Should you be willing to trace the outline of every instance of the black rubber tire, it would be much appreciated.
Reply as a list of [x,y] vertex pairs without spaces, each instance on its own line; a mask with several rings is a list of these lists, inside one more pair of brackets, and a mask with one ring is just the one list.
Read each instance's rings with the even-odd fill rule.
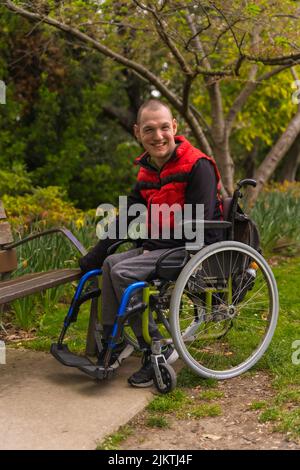
[[163,364],[159,364],[159,367],[165,387],[165,388],[162,389],[158,383],[155,374],[154,377],[154,382],[157,389],[160,393],[165,394],[170,392],[175,389],[177,383],[177,379],[176,374],[173,368],[173,367],[166,363],[161,363]]
[[[185,364],[199,376],[221,380],[235,377],[247,371],[260,359],[267,349],[272,339],[276,327],[279,310],[279,300],[276,281],[270,268],[263,256],[251,247],[242,243],[234,241],[224,241],[207,246],[194,255],[181,272],[176,282],[172,295],[170,307],[170,324],[175,348]],[[254,289],[248,292],[252,297],[252,303],[257,302],[250,308],[263,310],[251,317],[262,325],[261,338],[257,335],[259,329],[255,324],[247,333],[257,343],[252,347],[251,342],[245,343],[252,350],[240,349],[245,355],[236,354],[237,362],[233,362],[232,349],[229,348],[228,365],[219,366],[214,364],[211,343],[201,343],[200,331],[197,341],[190,343],[182,336],[181,319],[181,303],[186,285],[193,273],[216,255],[219,255],[218,267],[222,270],[221,253],[225,267],[226,258],[223,253],[237,253],[248,257],[258,265],[258,272],[263,288],[259,288],[258,292],[264,293],[266,298],[262,304]],[[226,353],[226,345],[222,338],[228,338],[228,334],[232,334],[234,342],[242,338],[243,331],[239,322],[242,315],[237,315],[235,320],[237,329],[231,328],[232,324],[228,324],[222,334],[210,338],[216,341],[216,359],[225,358],[218,352],[223,349]],[[238,312],[248,305],[249,309],[249,301],[244,299],[240,302],[233,303]],[[268,316],[262,308],[266,305]],[[198,325],[206,326],[204,321]],[[210,349],[207,354],[207,344]],[[255,279],[257,284],[258,274]],[[205,363],[206,354],[207,358]]]

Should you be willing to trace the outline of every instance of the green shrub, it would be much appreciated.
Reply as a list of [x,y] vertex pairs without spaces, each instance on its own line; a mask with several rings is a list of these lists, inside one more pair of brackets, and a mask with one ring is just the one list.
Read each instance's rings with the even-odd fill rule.
[[0,169],[0,198],[4,194],[14,195],[18,195],[26,193],[31,191],[32,183],[29,174],[27,173],[23,164],[15,163],[11,169]]
[[34,224],[39,223],[41,227],[60,226],[83,220],[85,214],[80,210],[75,208],[73,204],[67,200],[65,191],[62,188],[54,186],[50,186],[46,188],[33,188],[32,194],[18,195],[19,196],[4,195],[2,199],[8,216],[14,228],[21,233],[26,232],[31,232]]
[[[80,210],[75,208],[73,204],[67,200],[65,193],[60,187],[49,187],[47,188],[36,188],[30,193],[14,196],[6,194],[3,198],[6,211],[13,228],[15,240],[48,228],[63,226],[70,229],[86,249],[92,246],[97,242],[96,233],[96,219],[94,212],[85,214]],[[78,267],[77,259],[81,255],[62,234],[53,234],[38,238],[17,247],[18,261],[18,269],[13,273],[14,277],[35,272],[45,272],[53,269]],[[53,312],[63,296],[68,303],[71,298],[70,285],[50,289],[45,292],[17,300],[12,303],[13,315],[13,320],[16,325],[26,330],[38,325],[41,316]]]
[[251,215],[258,225],[260,233],[262,246],[264,254],[267,255],[276,252],[294,252],[300,249],[300,190],[297,185],[287,186],[289,185],[277,185],[272,189],[268,189],[261,194],[251,212]]

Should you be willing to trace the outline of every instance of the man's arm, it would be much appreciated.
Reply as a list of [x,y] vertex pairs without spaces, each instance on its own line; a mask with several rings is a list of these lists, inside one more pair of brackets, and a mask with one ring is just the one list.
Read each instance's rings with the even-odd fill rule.
[[[119,240],[119,218],[117,217],[115,222],[117,225],[116,231],[117,235],[117,239],[111,239],[107,238],[99,241],[85,256],[79,259],[79,265],[82,271],[86,272],[93,269],[99,269],[102,265],[107,255],[107,249]],[[132,205],[137,203],[141,204],[145,204],[145,201],[140,194],[140,192],[135,186],[132,191],[128,197],[128,208]],[[127,217],[127,228],[130,222],[135,217]]]
[[206,159],[202,158],[193,167],[187,187],[186,192],[185,202],[191,204],[204,204],[204,218],[208,220],[213,220],[216,206],[217,190],[217,182],[215,172],[212,163]]
[[[192,204],[193,206],[193,218],[196,218],[196,204],[204,204],[204,219],[209,220],[220,220],[221,214],[217,198],[217,181],[213,165],[209,160],[202,158],[194,165],[186,190],[185,203]],[[223,239],[223,235],[222,230],[205,230],[205,245],[210,244]]]

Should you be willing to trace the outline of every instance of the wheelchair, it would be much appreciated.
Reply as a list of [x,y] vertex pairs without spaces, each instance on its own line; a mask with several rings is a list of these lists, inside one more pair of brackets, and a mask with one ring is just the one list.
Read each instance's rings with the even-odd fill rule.
[[[86,357],[74,355],[63,342],[67,330],[70,324],[76,321],[80,305],[87,300],[100,295],[100,289],[85,290],[85,285],[91,278],[101,275],[101,269],[93,270],[83,275],[80,280],[57,343],[51,344],[51,354],[65,366],[76,367],[94,379],[100,380],[110,377],[121,363],[138,345],[128,325],[128,318],[138,313],[142,315],[143,335],[146,342],[151,346],[152,352],[151,359],[154,371],[154,382],[160,393],[168,393],[176,387],[176,375],[173,368],[167,363],[161,351],[162,344],[173,344],[182,360],[192,371],[201,377],[221,380],[232,378],[249,370],[263,355],[271,342],[277,323],[279,308],[279,300],[275,278],[269,266],[261,253],[249,245],[235,240],[235,225],[238,218],[238,200],[242,195],[241,188],[248,185],[256,186],[255,180],[246,179],[239,182],[232,198],[227,198],[224,202],[224,221],[189,221],[193,223],[204,223],[204,229],[224,230],[227,240],[206,246],[196,253],[188,251],[183,247],[173,248],[163,253],[157,261],[155,273],[148,281],[135,282],[126,289],[122,298],[103,366],[99,366]],[[152,341],[148,327],[150,315],[155,319],[164,338],[160,341]],[[109,366],[112,351],[124,337],[128,345],[115,364]],[[130,298],[138,292],[142,293],[141,301],[131,305]],[[109,250],[108,254],[112,254],[127,239],[116,242]],[[170,261],[176,252],[181,255],[178,262]]]

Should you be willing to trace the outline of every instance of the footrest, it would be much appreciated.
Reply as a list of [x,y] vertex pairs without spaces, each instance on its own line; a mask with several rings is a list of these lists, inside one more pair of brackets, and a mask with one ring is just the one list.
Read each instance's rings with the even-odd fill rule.
[[93,378],[99,380],[101,380],[105,378],[109,378],[113,373],[114,369],[110,367],[106,369],[102,366],[91,365],[88,365],[84,366],[80,366],[79,369],[80,370],[88,375]]
[[70,351],[67,345],[59,345],[56,343],[51,344],[50,353],[61,363],[66,366],[79,368],[82,366],[91,366],[95,367],[94,363],[87,358],[83,356],[79,356],[75,354]]

